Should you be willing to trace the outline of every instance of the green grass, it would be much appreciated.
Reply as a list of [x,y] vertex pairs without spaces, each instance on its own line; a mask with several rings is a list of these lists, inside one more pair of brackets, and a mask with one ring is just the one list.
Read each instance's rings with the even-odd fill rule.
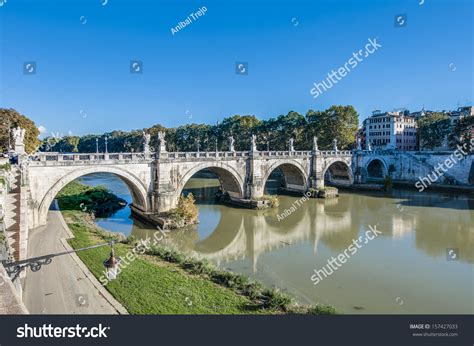
[[[238,294],[232,290],[201,277],[187,273],[176,264],[170,263],[157,257],[143,255],[139,257],[124,268],[116,280],[110,281],[106,287],[115,298],[132,314],[233,314],[278,313],[278,311],[263,308],[243,295]],[[63,213],[75,238],[68,241],[74,249],[104,242],[95,232],[91,231],[91,226],[82,221],[78,212],[67,211]],[[77,253],[80,258],[98,279],[103,274],[103,261],[109,257],[109,247],[104,247]],[[115,249],[117,255],[124,257],[126,253],[132,249],[132,245],[126,244],[116,244]]]

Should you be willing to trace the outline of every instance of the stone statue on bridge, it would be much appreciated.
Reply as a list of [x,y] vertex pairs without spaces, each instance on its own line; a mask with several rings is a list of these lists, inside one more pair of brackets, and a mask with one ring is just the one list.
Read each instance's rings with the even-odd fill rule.
[[234,141],[235,143],[233,136],[229,136],[231,137],[228,137],[229,150],[230,152],[234,152],[235,151],[234,146]]
[[151,139],[151,135],[143,131],[144,149],[144,153],[146,154],[150,153],[150,148],[149,144]]
[[362,150],[361,144],[361,140],[360,136],[357,136],[357,140],[356,138],[357,144],[357,149],[358,151]]
[[337,139],[333,139],[333,149],[334,151],[338,151],[337,144]]
[[252,134],[251,141],[251,150],[249,151],[253,152],[257,152],[258,150],[257,151],[256,140],[256,135],[254,134]]
[[26,153],[24,147],[25,129],[21,128],[18,126],[19,127],[13,129],[14,149],[14,153],[22,155]]
[[289,140],[289,151],[292,152],[294,151],[294,140],[295,139],[291,138]]
[[165,132],[163,131],[159,131],[158,134],[159,147],[158,152],[167,152],[166,147]]
[[318,144],[318,138],[315,136],[313,136],[313,151],[315,152],[319,151]]

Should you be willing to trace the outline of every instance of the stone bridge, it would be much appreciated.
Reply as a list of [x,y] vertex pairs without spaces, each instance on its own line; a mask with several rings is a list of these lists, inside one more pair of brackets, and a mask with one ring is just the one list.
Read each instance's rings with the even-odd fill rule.
[[[449,157],[452,153],[436,153],[402,152],[390,150],[380,151],[357,150],[351,151],[332,150],[322,151],[316,148],[310,151],[256,151],[198,152],[168,152],[163,148],[156,153],[106,153],[76,154],[42,153],[32,156],[22,165],[29,189],[28,214],[30,228],[46,224],[47,213],[51,203],[59,191],[70,182],[84,175],[102,172],[115,174],[127,184],[133,199],[132,210],[138,213],[152,214],[165,212],[175,208],[182,191],[189,179],[202,170],[212,171],[219,179],[223,192],[228,193],[231,199],[246,203],[263,197],[266,183],[271,173],[279,169],[283,175],[285,188],[290,192],[303,193],[312,188],[322,188],[327,183],[338,186],[382,180],[389,174],[396,180],[414,181],[429,174],[435,169],[435,165]],[[463,185],[472,185],[473,155],[467,155],[457,165],[444,175],[440,182],[448,182]]]
[[335,150],[331,151],[252,151],[204,152],[172,152],[160,151],[155,154],[147,153],[74,154],[40,153],[30,157],[24,164],[30,192],[29,211],[29,226],[36,227],[45,224],[49,207],[59,191],[67,184],[84,175],[102,172],[115,174],[127,184],[133,199],[133,208],[142,213],[159,213],[168,211],[176,206],[183,189],[191,177],[202,170],[212,171],[219,179],[223,191],[228,193],[231,199],[245,201],[255,200],[263,196],[266,183],[271,173],[276,169],[280,169],[283,175],[286,189],[303,193],[312,187],[319,188],[324,187],[325,178],[332,183],[349,185],[353,183],[352,163],[352,152]]

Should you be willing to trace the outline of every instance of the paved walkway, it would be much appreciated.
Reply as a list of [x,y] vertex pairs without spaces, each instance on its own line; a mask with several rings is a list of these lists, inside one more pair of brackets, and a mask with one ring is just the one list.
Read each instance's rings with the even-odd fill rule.
[[[98,282],[87,269],[74,253],[73,255],[65,255],[54,258],[51,264],[43,266],[38,272],[31,272],[28,268],[23,287],[23,300],[30,314],[114,314],[118,313],[117,309],[124,312],[104,289],[100,291],[96,288]],[[70,234],[59,211],[50,209],[48,216],[47,225],[29,231],[28,257],[34,257],[68,250],[63,238],[69,238]]]

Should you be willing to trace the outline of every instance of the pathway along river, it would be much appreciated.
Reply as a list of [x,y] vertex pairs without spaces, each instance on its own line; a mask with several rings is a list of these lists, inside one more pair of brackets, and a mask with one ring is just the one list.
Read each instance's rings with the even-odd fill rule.
[[[279,208],[265,211],[245,210],[214,204],[212,197],[219,183],[215,179],[192,178],[185,188],[203,199],[198,201],[200,224],[173,232],[167,239],[184,252],[206,258],[224,268],[256,278],[269,286],[274,285],[289,293],[302,303],[322,303],[334,305],[342,313],[403,314],[474,314],[474,250],[474,198],[426,191],[422,193],[412,190],[395,191],[389,195],[382,193],[342,193],[338,199],[309,199],[280,222],[277,216],[299,199],[281,195]],[[310,279],[316,269],[324,268],[332,256],[337,257],[373,225],[382,233],[357,250],[344,264],[316,285]],[[130,219],[130,211],[128,207],[105,219],[97,219],[97,224],[108,230],[142,238],[152,235],[155,230]],[[79,179],[88,186],[104,185],[117,195],[130,202],[131,197],[126,185],[116,176],[109,174],[93,174]]]

